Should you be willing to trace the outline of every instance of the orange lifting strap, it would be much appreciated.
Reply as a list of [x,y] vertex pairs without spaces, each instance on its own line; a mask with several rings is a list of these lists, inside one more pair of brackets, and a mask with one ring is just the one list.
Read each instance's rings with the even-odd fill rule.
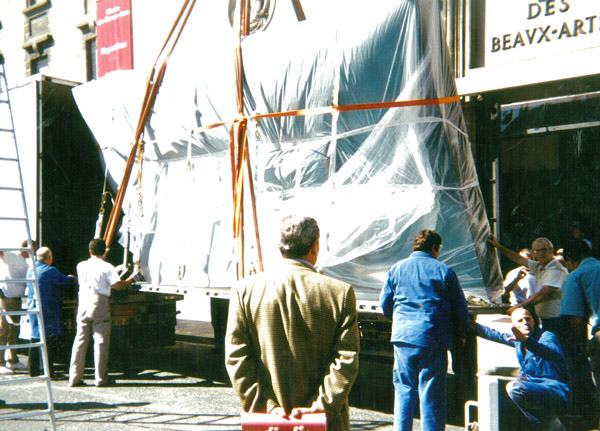
[[[143,134],[145,126],[155,102],[156,96],[165,74],[168,61],[195,4],[197,0],[185,0],[183,5],[171,30],[155,62],[150,75],[147,80],[145,94],[134,138],[134,143],[128,157],[126,166],[108,222],[106,231],[103,238],[105,240],[107,247],[111,246],[114,235],[122,210],[122,206],[125,194],[129,181],[134,161],[139,149],[139,160],[141,165],[143,154]],[[179,29],[157,72],[157,65],[160,59],[170,42],[178,26]]]

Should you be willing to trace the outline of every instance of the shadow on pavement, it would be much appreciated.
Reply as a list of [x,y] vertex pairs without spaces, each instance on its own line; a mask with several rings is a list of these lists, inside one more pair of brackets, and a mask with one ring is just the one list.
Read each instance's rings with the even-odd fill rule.
[[[240,417],[231,415],[190,414],[180,413],[142,412],[137,411],[123,412],[121,411],[117,412],[109,410],[90,410],[80,412],[76,415],[71,416],[62,414],[57,418],[62,427],[69,425],[82,426],[88,427],[92,424],[100,425],[103,424],[110,424],[115,427],[131,426],[144,428],[148,427],[154,429],[158,426],[160,428],[168,427],[178,429],[187,429],[193,427],[205,427],[210,426],[210,429],[222,431],[234,430],[239,431],[240,427]],[[32,418],[25,421],[28,422],[47,422],[47,419],[41,418]]]
[[393,426],[393,422],[391,421],[364,420],[351,420],[351,428],[353,431],[362,430],[376,430],[381,428]]
[[[126,407],[141,407],[151,404],[147,402],[129,403],[110,404],[98,402],[76,402],[72,403],[54,403],[54,409],[57,411],[75,411],[99,409],[104,409]],[[2,406],[7,409],[15,409],[27,411],[44,410],[48,407],[46,403],[20,403],[8,404],[8,403]]]
[[[216,348],[212,344],[196,343],[177,341],[175,345],[141,351],[139,355],[143,360],[139,365],[138,370],[161,370],[161,372],[169,372],[186,376],[204,379],[208,382],[212,382],[230,385],[230,381],[226,371],[224,360],[224,353]],[[140,377],[135,371],[126,376],[127,379],[135,379]],[[146,374],[142,374],[141,378],[145,378]]]
[[216,383],[207,381],[203,381],[191,383],[165,383],[165,381],[148,381],[144,378],[140,383],[132,382],[132,379],[128,379],[127,381],[123,381],[117,380],[115,387],[130,388],[154,387],[167,388],[202,388],[225,387],[225,385],[221,383]]
[[[59,414],[58,421],[62,424],[84,424],[88,426],[92,424],[104,424],[109,423],[118,426],[129,425],[133,426],[150,427],[158,426],[163,427],[181,427],[181,429],[188,429],[188,427],[208,427],[215,430],[224,431],[233,430],[240,431],[240,415],[188,414],[184,413],[162,412],[118,411],[91,408],[87,411],[81,410],[75,415]],[[351,430],[362,430],[367,431],[388,428],[393,425],[391,421],[369,420],[351,420]],[[32,419],[37,422],[45,422],[45,419]]]

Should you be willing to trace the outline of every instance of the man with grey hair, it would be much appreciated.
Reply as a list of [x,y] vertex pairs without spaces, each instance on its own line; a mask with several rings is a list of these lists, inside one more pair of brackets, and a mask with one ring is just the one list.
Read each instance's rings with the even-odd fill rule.
[[[77,282],[76,277],[63,275],[59,270],[52,266],[53,260],[53,253],[49,247],[40,247],[36,252],[35,272],[38,283],[41,304],[37,304],[33,283],[27,283],[27,309],[32,310],[39,308],[42,312],[48,357],[48,362],[51,379],[56,377],[54,370],[54,359],[57,355],[61,347],[59,343],[62,332],[62,321],[61,317],[62,299],[61,289],[76,286]],[[33,377],[41,374],[40,353],[40,348],[35,347],[30,349],[29,358],[29,374]],[[37,315],[33,314],[29,316],[31,328],[31,342],[40,342],[40,329]],[[33,279],[33,274],[31,268],[27,271],[26,279]]]
[[519,304],[508,309],[509,315],[518,307],[535,306],[535,311],[542,323],[543,329],[553,331],[560,339],[565,336],[563,320],[560,316],[561,288],[568,272],[554,257],[554,249],[552,243],[546,238],[541,237],[534,240],[532,244],[532,250],[536,260],[527,259],[515,251],[509,249],[499,243],[495,236],[491,235],[487,242],[496,248],[506,257],[521,266],[528,267],[532,275],[536,277],[537,291]]
[[350,285],[318,273],[314,268],[319,252],[319,228],[316,221],[311,217],[288,216],[282,220],[279,248],[283,258],[279,265],[267,272],[257,274],[241,281],[231,294],[226,341],[226,366],[234,388],[245,412],[261,412],[301,418],[304,413],[326,412],[328,431],[348,431],[350,427],[348,396],[358,371],[359,336],[355,294]]

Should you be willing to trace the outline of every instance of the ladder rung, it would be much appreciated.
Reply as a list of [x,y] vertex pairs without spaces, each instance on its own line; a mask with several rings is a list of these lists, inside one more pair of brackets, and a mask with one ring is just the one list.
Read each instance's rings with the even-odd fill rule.
[[38,342],[40,343],[27,343],[12,345],[0,345],[0,351],[5,350],[16,350],[29,348],[36,347],[40,347],[44,346],[44,343]]
[[30,250],[29,248],[25,247],[18,247],[4,248],[0,247],[0,251],[3,252],[21,252],[25,251],[29,252]]
[[0,217],[0,221],[25,221],[28,220],[24,217]]
[[29,310],[9,311],[0,311],[0,316],[20,316],[38,314],[40,310],[38,309],[32,309],[34,310]]
[[0,128],[0,132],[13,133],[14,133],[14,129],[10,129]]
[[[11,384],[24,383],[32,381],[42,381],[47,379],[47,376],[42,375],[44,376],[28,377],[14,378],[0,379],[0,384]],[[3,416],[0,416],[1,419],[3,420],[7,417]]]
[[5,191],[20,191],[23,189],[20,187],[8,187],[0,186],[0,190]]
[[0,161],[19,162],[17,161],[20,161],[16,158],[0,157]]
[[[18,419],[22,418],[31,417],[49,414],[53,413],[48,409],[44,410],[41,410],[17,413],[4,415],[0,415],[0,419],[1,421]],[[36,376],[35,378],[30,378],[24,381],[30,381],[34,379],[39,380]],[[6,381],[2,381],[2,383],[12,383],[11,379]]]
[[4,280],[0,280],[0,284],[5,283],[32,283],[36,280],[32,279],[2,279]]

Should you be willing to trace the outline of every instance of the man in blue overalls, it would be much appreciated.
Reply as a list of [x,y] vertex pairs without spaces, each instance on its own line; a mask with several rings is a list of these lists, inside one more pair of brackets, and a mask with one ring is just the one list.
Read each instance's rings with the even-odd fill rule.
[[437,259],[442,245],[442,237],[434,230],[422,230],[415,236],[412,255],[391,267],[380,298],[384,316],[393,320],[391,341],[394,347],[395,362],[393,377],[395,389],[394,431],[411,431],[416,403],[420,399],[421,431],[441,431],[445,429],[446,415],[446,386],[448,359],[447,352],[451,346],[453,338],[464,341],[468,328],[468,312],[466,300],[456,275],[451,268]]
[[516,348],[515,349],[520,366],[519,380],[508,382],[505,390],[512,402],[523,415],[514,415],[510,410],[511,404],[501,405],[500,419],[502,430],[507,428],[501,424],[512,425],[517,429],[538,430],[550,430],[557,431],[566,429],[557,417],[566,410],[570,392],[570,379],[566,360],[557,337],[553,332],[540,329],[534,313],[525,308],[518,308],[511,314],[512,324],[512,334],[503,333],[476,323],[476,334],[481,337]]

